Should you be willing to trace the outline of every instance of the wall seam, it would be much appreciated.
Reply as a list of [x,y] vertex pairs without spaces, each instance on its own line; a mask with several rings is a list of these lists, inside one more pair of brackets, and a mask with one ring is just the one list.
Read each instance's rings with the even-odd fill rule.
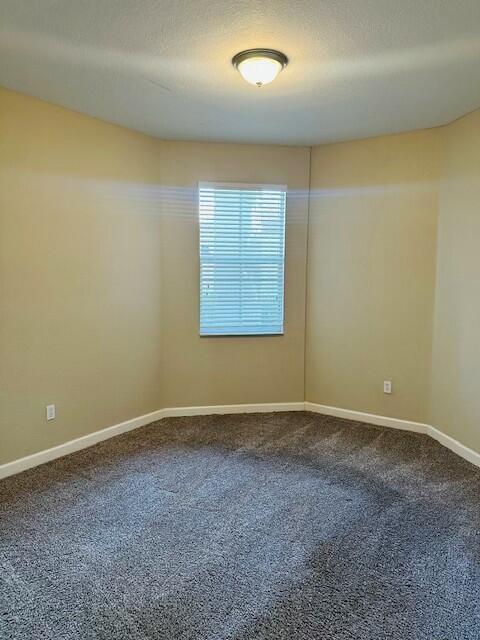
[[433,382],[434,360],[436,337],[436,318],[439,271],[439,258],[440,238],[441,230],[440,225],[441,203],[441,194],[444,171],[443,163],[444,161],[444,131],[451,123],[437,128],[437,152],[438,156],[437,161],[436,196],[436,207],[437,217],[435,247],[435,257],[431,323],[430,354],[428,368],[427,385],[424,412],[425,421],[430,421],[433,417],[433,413],[432,409],[433,403]]
[[304,313],[304,336],[303,347],[304,351],[303,360],[303,398],[306,402],[307,374],[307,345],[308,309],[309,287],[308,279],[309,269],[309,258],[310,224],[311,202],[312,174],[312,155],[313,147],[309,146],[309,166],[308,189],[307,217],[306,226],[305,260],[305,290]]

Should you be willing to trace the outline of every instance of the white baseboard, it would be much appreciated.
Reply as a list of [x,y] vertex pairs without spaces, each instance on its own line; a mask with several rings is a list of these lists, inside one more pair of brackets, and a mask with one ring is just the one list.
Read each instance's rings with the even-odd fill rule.
[[476,466],[480,467],[480,454],[467,447],[434,427],[426,424],[323,405],[307,402],[289,402],[285,403],[273,403],[177,407],[161,409],[95,432],[54,447],[5,464],[0,465],[0,479],[13,475],[88,447],[102,441],[167,417],[174,417],[221,414],[258,413],[288,411],[309,411],[365,423],[426,434],[437,440],[441,444]]
[[163,409],[163,417],[195,416],[200,415],[229,414],[252,413],[263,413],[289,411],[304,411],[305,402],[288,402],[286,403],[270,403],[248,404],[219,405],[179,407],[167,408]]
[[429,426],[428,435],[429,435],[450,450],[474,465],[480,467],[480,454],[464,445],[450,436],[445,434],[433,426]]
[[305,402],[305,410],[355,421],[409,431],[420,433],[427,433],[429,428],[427,424],[410,421],[351,410],[308,402]]
[[94,445],[102,441],[156,421],[166,417],[223,414],[251,413],[289,411],[304,411],[304,402],[291,402],[289,403],[274,403],[202,406],[166,408],[149,413],[113,426],[108,427],[56,446],[2,465],[0,465],[0,479],[17,474],[21,472]]
[[431,437],[447,448],[474,465],[480,467],[480,454],[440,431],[440,430],[428,424],[394,418],[350,410],[307,402],[305,402],[305,410],[355,421],[425,434]]
[[13,475],[69,454],[89,447],[105,440],[145,425],[160,419],[163,417],[163,411],[159,410],[103,429],[86,435],[59,445],[19,459],[2,465],[0,465],[0,479]]

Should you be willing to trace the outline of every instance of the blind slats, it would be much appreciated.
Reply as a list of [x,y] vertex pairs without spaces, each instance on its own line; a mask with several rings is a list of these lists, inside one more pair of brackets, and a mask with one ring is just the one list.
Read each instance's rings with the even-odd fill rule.
[[200,259],[200,335],[262,335],[283,333],[284,313],[284,269],[286,188],[269,185],[223,185],[199,184]]

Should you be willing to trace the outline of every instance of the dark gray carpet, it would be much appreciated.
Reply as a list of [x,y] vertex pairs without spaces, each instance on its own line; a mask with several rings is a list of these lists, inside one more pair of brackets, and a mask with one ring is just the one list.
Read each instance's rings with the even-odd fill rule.
[[480,471],[426,437],[302,412],[166,419],[0,483],[0,635],[2,639],[209,640],[291,639],[306,640],[478,640],[480,636]]

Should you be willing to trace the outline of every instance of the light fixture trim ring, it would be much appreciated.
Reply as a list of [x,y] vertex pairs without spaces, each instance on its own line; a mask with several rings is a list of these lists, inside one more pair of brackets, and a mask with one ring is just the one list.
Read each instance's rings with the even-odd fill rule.
[[248,59],[256,57],[265,57],[276,61],[280,63],[282,69],[286,67],[288,63],[288,59],[286,55],[277,50],[262,48],[255,48],[242,51],[236,54],[232,59],[232,63],[235,68],[238,68],[239,64]]

